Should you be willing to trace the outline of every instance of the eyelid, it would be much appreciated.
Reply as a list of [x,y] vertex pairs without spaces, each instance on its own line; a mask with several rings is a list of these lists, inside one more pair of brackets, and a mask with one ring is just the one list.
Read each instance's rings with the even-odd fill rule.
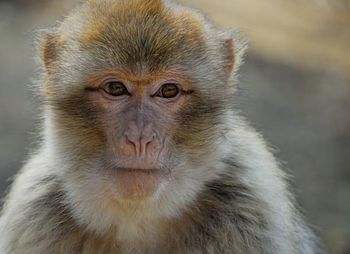
[[160,94],[162,89],[164,85],[168,84],[172,84],[177,85],[175,86],[179,89],[180,93],[182,90],[181,86],[180,86],[176,83],[164,82],[166,83],[162,83],[157,89],[156,92],[151,95],[151,97],[156,97]]
[[[99,90],[104,92],[102,93],[110,99],[116,100],[118,98],[122,98],[128,96],[128,97],[131,96],[131,93],[127,86],[124,82],[117,79],[109,79],[107,78],[100,84],[99,89]],[[118,95],[114,95],[107,89],[109,89],[109,85],[114,83],[119,83],[121,87],[122,86],[125,91],[123,94]]]
[[160,81],[155,90],[154,91],[152,96],[158,93],[162,87],[166,84],[172,84],[176,85],[179,89],[179,90],[183,90],[183,89],[180,82],[179,82],[175,80],[165,80],[161,82]]
[[109,83],[114,82],[118,82],[122,83],[128,90],[128,86],[127,83],[122,80],[116,78],[108,77],[104,79],[100,82],[99,87],[103,87],[107,85]]

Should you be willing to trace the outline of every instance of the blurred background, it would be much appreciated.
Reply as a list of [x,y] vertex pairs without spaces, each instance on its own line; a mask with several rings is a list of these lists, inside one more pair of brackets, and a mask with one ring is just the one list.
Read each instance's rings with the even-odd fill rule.
[[[308,219],[324,243],[329,253],[340,254],[350,254],[350,0],[222,0],[218,1],[206,0],[181,0],[185,4],[201,9],[221,25],[240,29],[250,41],[250,46],[245,63],[240,72],[240,87],[239,96],[233,100],[240,102],[243,115],[262,133],[275,150],[285,169],[294,176],[292,180],[298,199]],[[38,124],[38,102],[31,91],[31,82],[36,76],[36,66],[33,60],[35,53],[33,42],[34,29],[50,27],[75,4],[75,0],[0,0],[0,197],[3,198],[11,178],[21,166],[35,141],[36,128]]]

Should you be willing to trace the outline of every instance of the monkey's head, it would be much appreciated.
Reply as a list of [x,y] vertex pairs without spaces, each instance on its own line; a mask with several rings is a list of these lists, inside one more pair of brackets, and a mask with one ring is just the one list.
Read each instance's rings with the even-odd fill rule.
[[225,124],[224,117],[229,107],[229,100],[233,92],[232,75],[238,64],[240,47],[230,33],[216,28],[206,21],[204,17],[195,11],[160,0],[90,0],[80,6],[55,29],[47,33],[42,44],[42,58],[45,71],[43,85],[41,89],[47,110],[48,123],[46,127],[47,137],[52,144],[53,155],[60,160],[65,160],[68,166],[59,169],[61,174],[69,175],[72,182],[67,188],[79,182],[85,191],[90,193],[89,200],[108,198],[108,207],[112,203],[153,201],[162,199],[186,202],[208,181],[220,173],[214,168],[223,152],[219,147],[224,141]]

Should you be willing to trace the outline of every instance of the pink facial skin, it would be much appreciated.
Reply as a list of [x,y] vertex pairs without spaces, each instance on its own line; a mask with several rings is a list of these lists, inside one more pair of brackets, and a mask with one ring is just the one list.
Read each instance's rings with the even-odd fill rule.
[[88,101],[102,113],[98,120],[107,140],[106,154],[104,159],[105,167],[115,183],[119,197],[127,199],[144,198],[156,192],[162,182],[169,180],[174,161],[170,158],[176,157],[176,151],[172,138],[176,129],[176,123],[177,115],[181,109],[189,103],[189,99],[193,91],[188,81],[167,74],[148,76],[134,76],[120,72],[114,72],[107,75],[105,74],[93,79],[92,85],[87,88],[89,92]]

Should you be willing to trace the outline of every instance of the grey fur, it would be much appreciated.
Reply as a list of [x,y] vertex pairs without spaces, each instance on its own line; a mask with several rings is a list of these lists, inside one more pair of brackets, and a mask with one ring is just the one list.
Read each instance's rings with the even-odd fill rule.
[[[222,87],[226,85],[223,68],[226,63],[221,51],[222,45],[231,34],[225,31],[218,30],[208,22],[201,28],[206,32],[205,47],[201,44],[199,53],[180,44],[172,45],[181,50],[186,50],[186,60],[173,57],[163,61],[186,61],[186,70],[198,83],[203,84],[202,97],[194,104],[196,111],[189,109],[182,121],[182,132],[194,132],[192,138],[178,136],[178,142],[188,145],[175,170],[181,180],[157,199],[131,208],[132,214],[110,212],[94,189],[100,180],[97,172],[101,165],[98,152],[85,159],[83,150],[89,148],[85,135],[92,135],[95,118],[90,115],[94,112],[81,101],[75,100],[78,96],[66,97],[71,94],[76,95],[75,87],[85,74],[95,68],[86,66],[89,61],[103,65],[108,64],[94,55],[84,55],[85,46],[79,45],[74,36],[82,33],[85,24],[77,24],[65,35],[69,42],[63,52],[55,51],[55,57],[69,60],[60,63],[58,59],[50,59],[50,64],[61,64],[51,73],[44,73],[41,88],[50,86],[56,96],[47,100],[45,107],[45,123],[41,148],[31,158],[17,176],[5,203],[0,219],[0,254],[97,254],[205,253],[210,254],[315,254],[323,253],[317,246],[314,235],[303,220],[295,205],[293,196],[288,190],[286,177],[261,136],[231,109],[229,98],[225,97]],[[133,64],[126,49],[131,44],[124,40],[113,49],[108,48],[125,60],[124,65]],[[111,31],[99,44],[98,54],[105,62],[108,55],[105,47],[115,40]],[[151,53],[153,49],[152,38],[142,42],[150,51],[139,53],[143,63],[157,60]],[[237,71],[246,45],[237,40],[233,50],[236,56],[234,66]],[[73,123],[65,127],[73,119],[84,119],[82,124]],[[157,29],[166,35],[166,27],[158,25]],[[175,55],[174,48],[164,47],[168,53]],[[116,1],[102,0],[105,6]],[[82,18],[88,12],[83,5]],[[76,132],[83,129],[83,134],[79,138]],[[181,8],[166,1],[171,8]],[[60,33],[58,27],[50,36]],[[205,19],[196,12],[192,12],[200,19]],[[156,68],[162,67],[158,59]],[[214,89],[219,90],[218,94],[212,93]],[[125,55],[120,56],[122,48]],[[99,10],[94,10],[96,16]],[[192,63],[189,58],[195,58]]]
[[[110,254],[115,253],[213,253],[290,254],[311,254],[322,253],[316,246],[314,236],[303,221],[299,213],[294,207],[292,197],[286,189],[284,176],[259,136],[248,127],[244,126],[234,126],[238,135],[245,140],[244,144],[232,137],[231,143],[233,156],[221,159],[226,168],[225,173],[218,179],[207,184],[194,203],[187,208],[184,216],[189,218],[186,224],[180,223],[180,217],[178,227],[173,228],[159,244],[154,245],[134,244],[135,249],[129,246],[125,247],[119,247],[117,242],[111,241],[109,236],[101,236],[90,232],[83,226],[77,224],[70,213],[70,206],[66,204],[65,194],[58,176],[54,177],[46,172],[50,170],[46,168],[45,156],[41,153],[35,155],[18,176],[10,193],[0,221],[0,227],[3,234],[0,240],[0,249],[3,254],[26,254],[49,253],[65,254],[81,253],[85,254],[100,253]],[[259,175],[270,179],[261,179]],[[107,238],[105,246],[103,238]],[[256,163],[247,161],[249,158]]]

